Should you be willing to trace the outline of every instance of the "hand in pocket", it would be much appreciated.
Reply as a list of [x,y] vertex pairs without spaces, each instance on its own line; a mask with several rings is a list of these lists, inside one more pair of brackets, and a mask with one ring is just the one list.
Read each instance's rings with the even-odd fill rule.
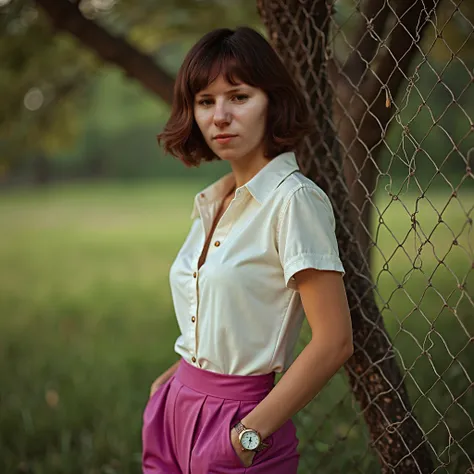
[[242,449],[237,431],[235,429],[231,428],[229,436],[229,441],[233,450],[234,450],[235,454],[239,459],[242,464],[246,467],[250,467],[256,454],[255,451],[251,451],[243,450]]

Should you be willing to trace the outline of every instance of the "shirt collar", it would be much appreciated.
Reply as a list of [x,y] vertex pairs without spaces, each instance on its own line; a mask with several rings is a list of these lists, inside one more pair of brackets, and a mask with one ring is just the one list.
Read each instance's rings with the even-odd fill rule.
[[250,180],[244,185],[260,205],[263,204],[271,193],[292,173],[299,170],[299,167],[294,152],[285,152],[275,157]]
[[[263,204],[272,191],[287,177],[294,172],[300,170],[294,152],[285,152],[275,157],[266,165],[250,180],[243,186],[249,191],[252,196],[259,204]],[[191,216],[192,220],[199,215],[198,203],[209,204],[223,199],[236,183],[232,172],[225,175],[217,181],[203,190],[195,196],[194,207]]]

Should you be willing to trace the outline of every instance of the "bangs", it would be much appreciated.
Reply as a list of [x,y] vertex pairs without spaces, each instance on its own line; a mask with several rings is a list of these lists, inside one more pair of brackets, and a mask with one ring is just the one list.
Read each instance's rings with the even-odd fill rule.
[[226,81],[234,86],[242,82],[254,87],[248,72],[248,66],[242,63],[241,59],[228,47],[223,44],[220,48],[213,51],[208,51],[200,57],[196,57],[194,63],[190,68],[188,79],[188,86],[191,93],[194,96],[207,87],[222,74]]

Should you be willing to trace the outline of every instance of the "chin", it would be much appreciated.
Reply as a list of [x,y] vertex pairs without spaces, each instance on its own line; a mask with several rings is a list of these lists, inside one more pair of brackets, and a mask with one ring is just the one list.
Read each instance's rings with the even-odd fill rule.
[[240,154],[234,150],[220,150],[218,153],[216,150],[215,154],[222,160],[231,162],[237,160],[241,154]]

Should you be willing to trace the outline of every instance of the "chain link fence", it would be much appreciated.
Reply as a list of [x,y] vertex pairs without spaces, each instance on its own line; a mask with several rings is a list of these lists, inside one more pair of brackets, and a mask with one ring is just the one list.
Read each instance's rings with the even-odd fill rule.
[[[311,109],[316,111],[317,132],[305,146],[306,158],[301,164],[307,174],[320,184],[332,198],[339,225],[338,237],[346,270],[346,287],[353,314],[356,352],[365,363],[350,362],[296,418],[300,435],[301,473],[331,473],[430,472],[457,474],[474,472],[474,402],[471,383],[474,376],[473,229],[474,88],[473,84],[474,2],[446,0],[439,1],[368,0],[329,2],[263,0],[257,3],[271,40],[305,92]],[[306,327],[300,346],[304,347],[311,331]],[[376,301],[376,314],[370,315],[370,299]]]

